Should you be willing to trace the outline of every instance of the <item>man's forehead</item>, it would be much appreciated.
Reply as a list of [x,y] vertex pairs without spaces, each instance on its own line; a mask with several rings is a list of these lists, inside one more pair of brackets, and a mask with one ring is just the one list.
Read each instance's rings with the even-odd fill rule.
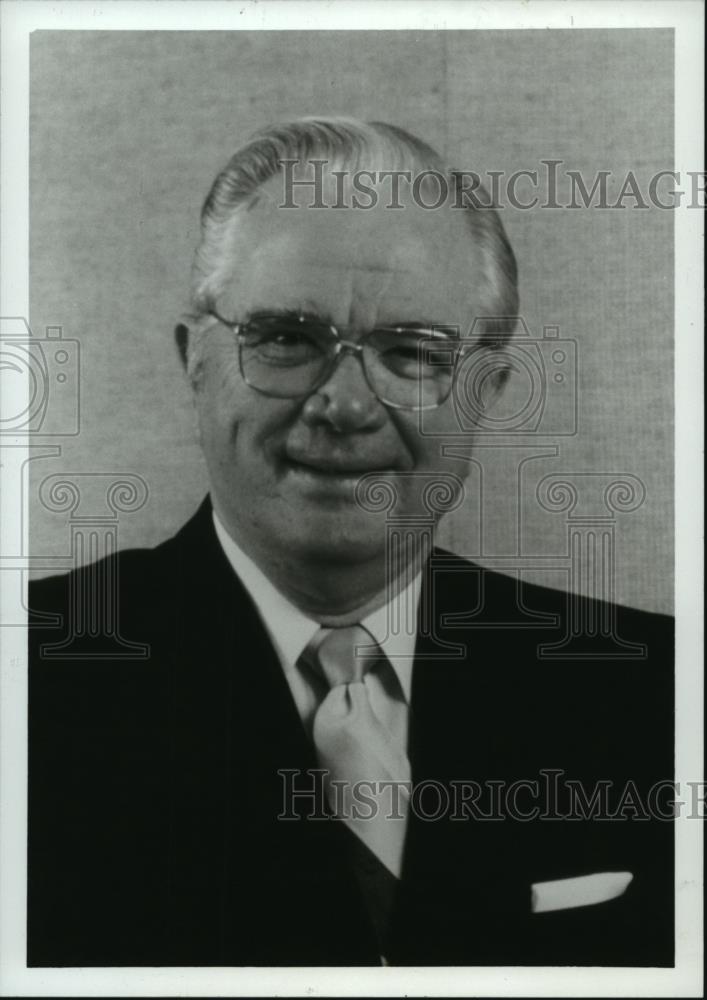
[[426,245],[402,240],[392,243],[356,241],[348,237],[331,241],[312,239],[299,227],[288,226],[261,239],[246,253],[241,251],[224,302],[235,316],[247,311],[271,306],[317,312],[337,323],[369,325],[382,320],[426,320],[435,322],[464,323],[468,317],[474,270],[470,260],[446,263]]
[[297,207],[283,207],[276,179],[268,182],[266,193],[233,219],[234,281],[228,298],[241,303],[257,294],[290,299],[299,292],[323,300],[362,296],[389,303],[390,307],[419,313],[426,301],[430,300],[430,310],[446,319],[444,308],[446,300],[460,312],[460,298],[473,299],[479,273],[478,255],[464,218],[453,210],[427,211],[411,203],[395,210],[382,203],[371,209],[311,207],[307,201]]

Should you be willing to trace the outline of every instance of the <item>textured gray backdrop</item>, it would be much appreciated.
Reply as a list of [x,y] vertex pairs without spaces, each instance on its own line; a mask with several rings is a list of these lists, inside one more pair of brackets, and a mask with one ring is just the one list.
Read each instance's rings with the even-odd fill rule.
[[[57,556],[71,551],[68,514],[47,511],[37,499],[41,480],[58,472],[136,473],[146,481],[150,494],[143,509],[119,518],[121,546],[153,545],[175,531],[194,510],[206,490],[205,472],[195,440],[190,401],[172,344],[172,328],[186,302],[190,258],[197,237],[199,206],[215,174],[250,132],[270,121],[308,114],[343,114],[392,121],[420,134],[462,168],[507,171],[538,169],[541,159],[561,159],[591,180],[600,169],[622,177],[631,169],[644,183],[653,173],[673,167],[673,32],[660,30],[319,32],[35,32],[31,44],[31,326],[37,337],[51,324],[79,342],[81,354],[81,432],[75,437],[57,439],[63,455],[32,461],[29,480],[32,554]],[[554,324],[579,350],[579,426],[575,436],[557,438],[558,452],[522,465],[520,515],[516,510],[513,482],[501,469],[533,454],[533,440],[518,452],[485,450],[483,504],[478,500],[478,475],[471,478],[469,500],[445,524],[441,541],[463,553],[487,558],[513,553],[555,556],[551,570],[530,559],[527,578],[567,586],[567,513],[542,511],[535,496],[535,482],[549,473],[564,473],[589,492],[603,480],[576,473],[628,473],[643,481],[647,498],[636,512],[615,514],[615,596],[620,602],[662,612],[672,608],[672,427],[673,219],[669,210],[513,210],[502,213],[520,265],[522,313],[534,335]],[[58,397],[49,409],[43,431],[59,426],[67,405]],[[585,512],[600,513],[601,503],[592,494]]]

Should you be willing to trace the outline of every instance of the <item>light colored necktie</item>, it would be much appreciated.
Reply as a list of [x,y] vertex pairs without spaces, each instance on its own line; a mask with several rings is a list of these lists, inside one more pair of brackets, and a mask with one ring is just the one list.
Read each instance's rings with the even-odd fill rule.
[[[335,629],[320,629],[305,653],[304,659],[321,672],[330,687],[314,717],[313,738],[321,767],[326,771],[325,784],[329,801],[335,813],[396,877],[400,877],[409,797],[410,767],[399,733],[405,732],[404,719],[407,709],[397,676],[370,634],[360,625]],[[394,788],[380,784],[393,782]]]

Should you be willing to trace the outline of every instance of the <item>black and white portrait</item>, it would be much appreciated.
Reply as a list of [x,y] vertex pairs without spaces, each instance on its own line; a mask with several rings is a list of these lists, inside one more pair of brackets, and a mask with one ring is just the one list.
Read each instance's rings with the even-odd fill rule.
[[[190,972],[283,972],[346,993],[342,968],[395,992],[409,967],[472,975],[513,966],[517,996],[539,975],[597,975],[598,995],[611,995],[611,971],[635,970],[635,996],[655,982],[694,984],[677,892],[704,793],[680,745],[697,664],[695,608],[683,603],[675,564],[686,519],[674,444],[695,386],[684,353],[697,336],[676,273],[705,196],[701,163],[685,159],[676,102],[687,84],[675,73],[702,12],[691,4],[655,5],[654,21],[619,22],[503,19],[513,4],[490,5],[489,23],[479,23],[481,4],[434,26],[406,3],[399,23],[376,23],[373,7],[293,5],[290,19],[267,3],[235,15],[210,4],[145,5],[145,23],[97,6],[105,19],[40,23],[27,36],[28,299],[2,303],[3,491],[15,522],[4,530],[3,622],[24,676],[26,851],[21,863],[23,976],[124,969],[137,993],[159,969],[188,992]],[[676,690],[675,626],[689,629]]]

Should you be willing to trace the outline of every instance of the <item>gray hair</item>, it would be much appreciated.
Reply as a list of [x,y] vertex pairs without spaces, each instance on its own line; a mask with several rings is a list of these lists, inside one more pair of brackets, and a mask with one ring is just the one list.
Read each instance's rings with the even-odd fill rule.
[[[449,168],[436,150],[414,135],[396,126],[381,122],[367,122],[341,117],[305,118],[269,126],[259,131],[234,154],[215,180],[201,210],[201,238],[193,263],[191,300],[194,320],[198,320],[214,308],[232,273],[229,258],[229,239],[237,213],[253,203],[259,187],[283,171],[283,161],[326,160],[330,166],[343,165],[352,170],[380,165],[389,170],[414,168],[421,171],[433,171],[444,176],[455,193],[461,196],[464,184],[460,173]],[[474,200],[462,199],[462,210],[481,254],[484,287],[481,291],[480,337],[496,347],[511,337],[518,309],[517,269],[514,255],[499,216],[480,184],[474,191]]]

